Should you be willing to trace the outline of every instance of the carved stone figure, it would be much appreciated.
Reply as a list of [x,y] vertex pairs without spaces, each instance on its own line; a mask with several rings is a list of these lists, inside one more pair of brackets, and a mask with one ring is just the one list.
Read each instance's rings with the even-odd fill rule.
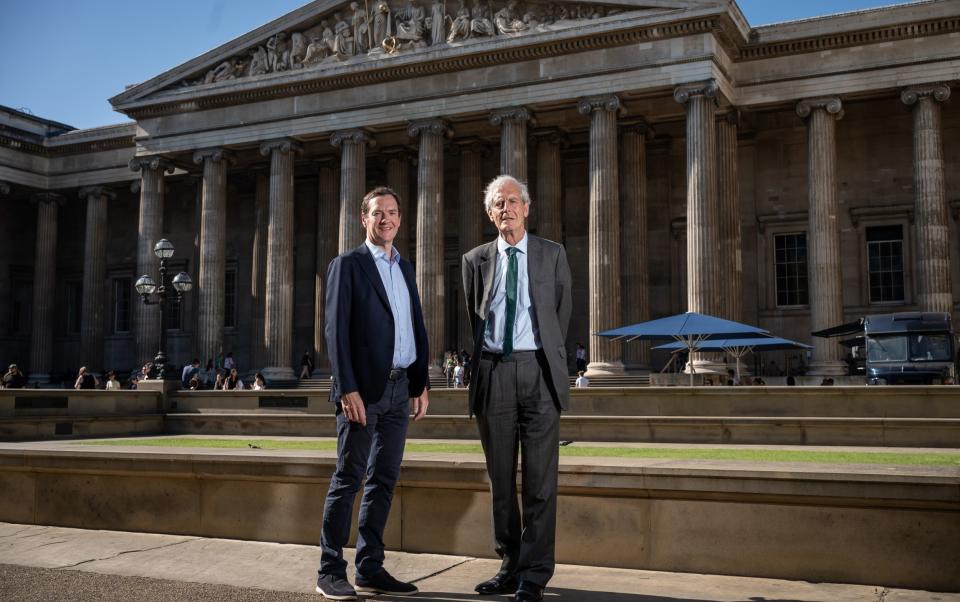
[[291,33],[290,48],[288,58],[288,69],[298,69],[302,67],[304,58],[306,54],[308,43],[306,36],[298,32]]
[[373,45],[374,49],[379,48],[385,39],[393,35],[392,16],[390,8],[386,0],[378,0],[374,8],[373,23]]
[[308,66],[316,64],[328,57],[331,51],[326,41],[320,35],[314,35],[307,47],[305,56],[302,62],[303,66]]
[[369,25],[368,16],[365,10],[361,9],[357,2],[351,2],[350,7],[352,11],[351,26],[357,54],[366,53],[370,47],[371,36],[369,30]]
[[229,80],[236,78],[236,60],[232,58],[224,61],[215,68],[207,72],[203,83],[208,84],[216,82]]
[[507,34],[518,33],[527,30],[528,26],[521,19],[516,10],[517,4],[517,0],[509,0],[506,6],[496,12],[494,19],[494,23],[498,32],[502,34]]
[[480,36],[491,36],[495,35],[495,31],[494,26],[491,20],[491,12],[488,4],[481,4],[481,0],[473,0],[473,5],[471,11],[471,31],[473,35]]
[[466,0],[458,0],[458,7],[456,13],[456,17],[453,21],[451,27],[447,40],[448,43],[454,41],[458,38],[469,39],[471,34],[471,11],[466,5]]
[[288,44],[285,33],[281,32],[272,37],[266,43],[269,68],[270,72],[277,72],[286,70],[289,57],[289,51]]
[[435,46],[446,42],[446,26],[448,18],[445,12],[445,5],[443,0],[435,0],[431,6],[430,28],[432,33],[431,40],[431,45]]
[[269,63],[267,53],[263,46],[257,46],[256,48],[249,51],[250,61],[248,74],[252,76],[261,75],[267,73],[269,69]]
[[397,11],[397,31],[396,35],[401,41],[412,43],[422,42],[425,27],[424,22],[425,18],[424,9],[417,4],[417,0],[409,0],[407,7],[405,7]]
[[342,20],[338,12],[335,16],[333,52],[336,57],[341,60],[345,60],[351,57],[355,54],[355,42],[353,38],[352,29],[350,24]]

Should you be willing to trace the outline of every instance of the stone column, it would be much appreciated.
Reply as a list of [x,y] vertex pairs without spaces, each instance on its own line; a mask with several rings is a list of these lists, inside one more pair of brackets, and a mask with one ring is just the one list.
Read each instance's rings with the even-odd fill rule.
[[589,324],[590,338],[588,374],[592,376],[623,373],[622,344],[592,334],[621,326],[620,265],[620,212],[617,119],[622,107],[617,96],[608,95],[581,99],[578,103],[578,112],[591,117],[589,157],[590,180],[589,219]]
[[52,365],[52,354],[56,281],[56,255],[58,224],[58,207],[63,203],[63,197],[57,193],[43,192],[33,194],[31,199],[38,207],[37,217],[31,333],[29,379],[31,383],[45,384],[49,382]]
[[94,374],[102,369],[105,306],[103,290],[106,273],[106,245],[108,210],[108,201],[117,198],[115,193],[101,186],[80,188],[79,195],[87,204],[85,232],[80,344],[80,364],[87,366]]
[[[129,164],[130,169],[141,173],[137,252],[137,265],[135,277],[146,274],[154,274],[157,267],[157,259],[153,250],[155,245],[162,237],[162,226],[165,188],[164,181],[164,173],[173,173],[173,165],[168,161],[160,157],[134,157]],[[154,359],[160,345],[160,311],[158,305],[146,305],[140,302],[134,291],[132,299],[136,352],[135,365],[139,366]]]
[[[843,116],[841,99],[835,97],[803,100],[797,104],[797,114],[806,121],[808,129],[808,172],[809,218],[807,247],[810,296],[811,332],[838,325],[844,321],[843,308],[839,213],[837,193],[835,130],[836,121]],[[841,375],[847,372],[841,357],[841,349],[835,340],[814,337],[812,356],[808,374],[813,375]]]
[[320,162],[318,178],[318,194],[316,258],[314,344],[315,355],[314,360],[315,369],[323,373],[329,373],[329,360],[325,338],[325,285],[328,265],[338,253],[339,237],[339,182],[337,166],[333,158]]
[[536,144],[536,185],[533,206],[537,208],[537,234],[543,238],[559,243],[563,243],[562,176],[562,166],[560,151],[565,142],[563,134],[558,130],[540,130],[533,134]]
[[416,232],[416,280],[423,307],[424,318],[429,342],[429,368],[432,375],[439,374],[445,343],[445,278],[446,266],[444,258],[443,147],[444,137],[452,136],[452,131],[444,120],[434,118],[415,121],[408,126],[408,133],[413,138],[419,138],[418,181]]
[[[483,223],[487,219],[483,204],[483,195],[484,185],[482,171],[482,162],[488,148],[478,139],[458,140],[456,148],[459,155],[459,193],[458,228],[459,254],[463,255],[481,244]],[[458,337],[460,348],[471,349],[473,335],[465,303],[461,302],[458,307],[459,327]]]
[[335,132],[331,137],[331,145],[341,149],[341,165],[339,227],[339,252],[342,253],[357,247],[363,242],[364,236],[360,221],[360,204],[366,192],[366,148],[374,145],[374,140],[362,128]]
[[[653,136],[653,131],[644,119],[623,128],[621,139],[621,217],[622,221],[621,256],[621,298],[623,309],[621,318],[624,325],[650,320],[649,296],[648,216],[646,141]],[[649,372],[649,342],[634,341],[623,344],[623,360],[625,370],[629,372]]]
[[527,123],[532,120],[531,112],[526,108],[521,106],[494,110],[490,113],[489,120],[492,126],[502,126],[501,137],[500,174],[508,174],[525,183],[527,182],[528,174],[527,145]]
[[251,355],[250,370],[254,372],[264,365],[266,359],[264,345],[264,321],[266,286],[268,232],[269,224],[269,179],[267,174],[257,171],[256,178],[254,204],[254,232],[252,248],[251,283],[250,282],[252,315],[250,321],[251,343]]
[[295,228],[294,223],[294,157],[301,149],[299,143],[291,139],[279,139],[262,143],[259,150],[263,156],[270,156],[269,213],[266,280],[263,340],[264,344],[264,378],[271,382],[296,380],[297,376],[293,369],[294,257]]
[[921,311],[932,312],[953,312],[953,302],[950,263],[950,248],[948,212],[944,180],[944,167],[940,103],[949,99],[951,91],[946,84],[907,88],[900,97],[904,103],[912,108],[914,121],[913,137],[915,214],[917,241],[917,274],[918,306]]
[[223,334],[225,303],[226,208],[226,168],[231,159],[230,151],[219,148],[197,150],[194,154],[194,162],[203,166],[200,242],[200,260],[198,282],[197,336],[195,344],[197,355],[205,365],[208,359],[214,359],[223,349]]
[[413,201],[409,194],[410,186],[409,178],[410,164],[412,157],[409,151],[405,148],[384,149],[387,158],[386,165],[386,184],[401,197],[401,224],[394,242],[394,246],[403,257],[413,260],[411,253],[410,234],[415,227],[415,213]]
[[740,195],[738,169],[738,135],[739,113],[736,109],[732,109],[717,120],[717,146],[718,222],[721,253],[720,283],[723,290],[718,316],[740,322],[743,322],[742,247]]

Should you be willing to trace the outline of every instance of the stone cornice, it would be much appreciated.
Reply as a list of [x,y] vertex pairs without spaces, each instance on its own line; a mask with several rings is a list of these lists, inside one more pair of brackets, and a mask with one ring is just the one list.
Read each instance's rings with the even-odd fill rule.
[[936,101],[944,102],[950,98],[951,94],[951,90],[949,86],[945,84],[932,84],[925,86],[915,86],[905,89],[901,94],[901,101],[908,106],[916,104],[921,98],[931,98]]
[[341,148],[342,144],[346,141],[360,144],[365,142],[368,147],[374,147],[376,142],[370,134],[364,129],[357,128],[355,129],[343,130],[335,132],[330,136],[330,144],[336,148]]
[[290,153],[301,154],[303,151],[301,144],[296,140],[289,138],[280,138],[282,139],[269,140],[262,143],[259,148],[259,151],[262,156],[269,156],[274,150],[284,153]]
[[147,170],[162,170],[169,174],[173,173],[175,168],[172,162],[161,156],[143,156],[141,157],[135,157],[130,160],[129,165],[131,171],[137,172]]
[[193,154],[193,162],[198,165],[203,165],[205,161],[209,160],[215,162],[225,161],[230,165],[234,164],[236,160],[233,154],[230,150],[223,148],[208,148],[196,150]]
[[530,111],[526,107],[518,106],[492,110],[489,116],[489,123],[493,126],[499,126],[505,121],[531,122],[535,126],[535,121]]
[[835,116],[837,120],[842,119],[844,112],[842,106],[842,100],[838,97],[823,97],[821,98],[805,99],[798,102],[796,107],[797,115],[803,119],[808,118],[814,110],[823,109],[827,114]]
[[713,79],[708,81],[683,85],[674,89],[674,97],[675,101],[681,104],[686,104],[692,98],[698,96],[702,96],[708,99],[716,99],[719,93],[719,89],[717,83]]
[[491,146],[489,143],[480,138],[474,137],[467,137],[456,140],[450,145],[450,153],[457,157],[463,153],[474,153],[483,157],[490,155]]
[[423,133],[430,133],[438,135],[442,137],[452,138],[453,134],[453,130],[445,120],[437,118],[430,118],[410,122],[407,132],[411,138],[417,138]]
[[113,200],[116,199],[116,193],[112,190],[103,186],[91,186],[87,187],[79,188],[78,195],[80,199],[87,199],[90,197],[105,197],[109,200]]
[[577,104],[577,109],[580,114],[585,115],[591,115],[593,112],[601,110],[618,112],[621,116],[625,114],[625,110],[620,100],[616,95],[608,94],[588,97],[578,99]]
[[43,144],[22,140],[12,136],[0,134],[0,146],[34,155],[45,157],[56,157],[106,151],[122,148],[135,148],[135,143],[133,134],[120,138],[102,139],[72,144],[51,145],[49,140],[45,140]]
[[913,204],[897,204],[899,205],[875,206],[853,207],[849,209],[849,213],[852,225],[857,228],[862,220],[879,219],[888,219],[896,217],[906,218],[910,223],[914,223],[914,213],[915,209]]

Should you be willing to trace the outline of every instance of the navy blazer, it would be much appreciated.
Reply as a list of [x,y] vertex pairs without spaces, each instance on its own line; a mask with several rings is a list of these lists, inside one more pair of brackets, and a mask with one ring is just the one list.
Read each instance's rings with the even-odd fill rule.
[[[365,405],[378,402],[384,393],[391,368],[394,351],[394,321],[387,295],[373,257],[364,243],[360,246],[335,258],[328,267],[326,283],[325,314],[325,337],[334,380],[330,400],[337,402],[344,393],[358,391]],[[410,397],[419,397],[428,384],[428,344],[421,304],[411,263],[401,256],[400,267],[410,294],[417,361],[407,368]]]

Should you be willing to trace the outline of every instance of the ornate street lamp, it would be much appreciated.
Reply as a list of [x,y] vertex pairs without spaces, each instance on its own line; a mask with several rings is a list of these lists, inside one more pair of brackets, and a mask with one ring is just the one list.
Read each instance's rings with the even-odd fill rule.
[[[167,364],[166,347],[166,314],[165,307],[167,303],[181,304],[183,293],[190,291],[193,286],[190,276],[185,272],[181,272],[172,279],[172,286],[177,292],[176,298],[166,298],[166,286],[167,260],[174,255],[174,247],[168,240],[162,239],[154,246],[154,252],[160,261],[159,271],[160,277],[160,285],[158,286],[151,276],[145,274],[137,280],[135,287],[145,305],[160,305],[160,346],[154,361],[155,367],[159,371],[158,378],[163,381],[166,377]],[[150,296],[156,293],[157,300],[151,300]]]

